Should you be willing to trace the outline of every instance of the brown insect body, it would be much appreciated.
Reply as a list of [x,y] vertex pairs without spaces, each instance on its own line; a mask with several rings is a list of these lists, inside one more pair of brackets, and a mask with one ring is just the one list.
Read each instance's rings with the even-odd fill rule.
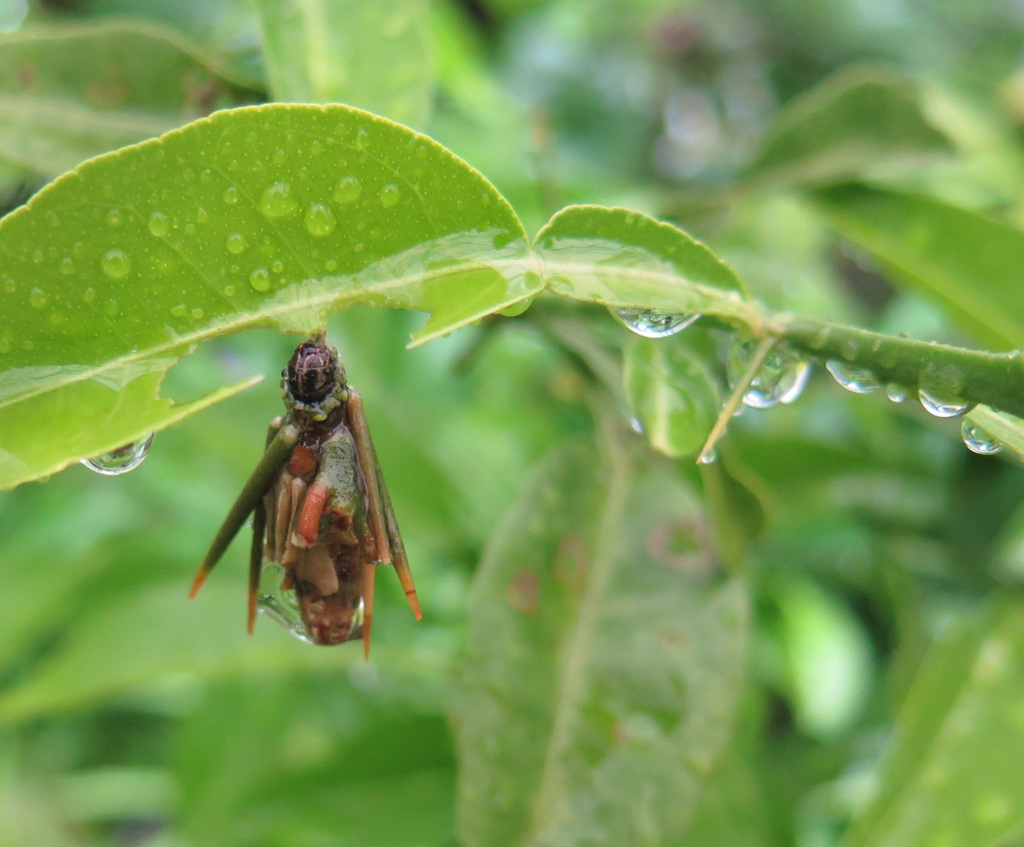
[[[247,516],[253,512],[254,539],[250,560],[249,593],[249,632],[253,629],[258,606],[260,576],[265,561],[275,563],[285,571],[281,589],[294,592],[305,635],[316,644],[331,645],[362,637],[368,657],[371,630],[375,571],[378,564],[393,564],[417,620],[422,617],[402,541],[365,418],[361,397],[346,381],[344,369],[322,335],[298,346],[283,374],[284,399],[288,414],[271,422],[265,453],[219,531],[198,573],[190,596],[194,596]],[[264,597],[266,608],[297,632],[275,599]]]

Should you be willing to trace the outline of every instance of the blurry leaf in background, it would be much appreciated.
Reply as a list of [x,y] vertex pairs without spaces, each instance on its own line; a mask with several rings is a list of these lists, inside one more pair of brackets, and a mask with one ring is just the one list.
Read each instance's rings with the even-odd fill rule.
[[529,247],[514,211],[480,174],[433,142],[387,120],[342,106],[269,105],[220,113],[163,138],[97,159],[57,181],[0,224],[0,242],[14,257],[1,277],[4,314],[0,351],[5,370],[0,386],[0,488],[57,470],[78,459],[103,454],[180,418],[181,410],[154,396],[161,377],[195,342],[260,324],[306,333],[318,330],[330,310],[360,302],[431,312],[418,340],[433,338],[529,297],[543,282],[519,262]]
[[624,352],[623,379],[628,402],[651,446],[664,455],[679,458],[696,454],[703,445],[717,417],[719,402],[717,386],[704,360],[685,346],[681,339],[652,339],[631,337]]
[[928,658],[902,708],[878,780],[874,803],[852,825],[842,847],[924,847],[939,844],[980,847],[1006,843],[1024,823],[1024,783],[1019,778],[1019,764],[1024,755],[1024,707],[1020,698],[1024,685],[1024,611],[1013,601],[995,603],[991,609],[943,639]]
[[275,100],[287,102],[342,102],[414,127],[423,127],[429,114],[434,84],[433,59],[427,3],[420,0],[391,0],[385,3],[367,3],[360,0],[258,0],[255,4],[260,16],[265,57],[271,92]]
[[458,819],[464,844],[682,843],[704,787],[729,739],[745,663],[747,596],[740,580],[723,580],[686,520],[693,512],[691,495],[670,477],[632,466],[624,455],[615,455],[607,467],[593,450],[561,450],[543,463],[504,522],[486,554],[471,597],[468,645],[456,721],[460,765]]
[[1024,347],[1024,286],[1020,285],[1024,256],[1024,232],[992,218],[922,196],[852,185],[817,190],[812,200],[839,234],[872,253],[902,281],[912,284],[947,308],[957,323],[981,342],[1000,350]]
[[218,58],[204,54],[172,30],[142,22],[100,22],[31,29],[0,37],[0,159],[38,175],[53,177],[71,169],[84,160],[159,134],[217,109],[253,102],[261,98],[227,73]]
[[929,122],[920,107],[921,96],[913,80],[895,68],[866,66],[846,68],[825,82],[789,102],[779,113],[774,125],[765,135],[746,175],[760,185],[769,182],[795,183],[836,181],[880,171],[898,173],[908,165],[952,150],[949,140]]

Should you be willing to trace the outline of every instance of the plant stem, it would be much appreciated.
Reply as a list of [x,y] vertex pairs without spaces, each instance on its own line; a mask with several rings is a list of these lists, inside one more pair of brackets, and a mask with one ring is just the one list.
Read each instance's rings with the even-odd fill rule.
[[869,370],[881,383],[894,384],[906,389],[924,389],[945,400],[957,399],[987,405],[1024,418],[1024,356],[1019,349],[1008,353],[993,353],[887,335],[838,324],[786,315],[774,315],[766,322],[765,333],[784,339],[795,347],[812,356],[826,360],[834,359],[848,366]]

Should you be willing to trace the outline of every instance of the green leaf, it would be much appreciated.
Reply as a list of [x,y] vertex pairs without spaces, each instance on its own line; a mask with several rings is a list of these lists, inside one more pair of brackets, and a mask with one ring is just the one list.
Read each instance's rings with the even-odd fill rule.
[[924,847],[939,844],[978,847],[998,844],[1024,824],[1024,784],[1019,777],[1019,765],[1024,753],[1024,715],[1020,694],[1024,684],[1024,611],[1018,603],[1009,602],[997,605],[975,625],[940,644],[925,663],[901,711],[874,802],[854,824],[842,847]]
[[613,307],[629,307],[673,314],[712,314],[750,324],[758,321],[745,300],[742,284],[734,272],[708,248],[675,227],[633,210],[595,206],[570,206],[557,213],[536,236],[535,245],[546,272],[547,286],[555,293],[572,298],[600,303]]
[[[428,311],[432,317],[414,339],[417,344],[531,297],[542,285],[527,259],[528,244],[513,210],[484,178],[435,142],[391,122],[348,107],[270,105],[222,112],[158,139],[92,161],[57,181],[0,223],[0,309],[0,488],[55,471],[80,458],[103,453],[173,422],[191,411],[155,397],[161,376],[198,341],[261,324],[306,334],[321,327],[327,313],[359,302]],[[218,394],[196,402],[204,406],[224,395]]]
[[460,760],[458,824],[466,845],[518,844],[522,845],[682,843],[704,786],[728,741],[744,672],[747,610],[744,584],[708,574],[707,551],[694,550],[687,520],[697,517],[692,496],[671,477],[631,469],[624,455],[613,452],[609,469],[590,450],[561,451],[543,464],[489,546],[471,596],[468,645],[456,723]]
[[999,348],[1024,347],[1024,286],[1020,286],[1020,270],[1024,265],[1024,231],[979,214],[922,196],[852,185],[820,190],[811,195],[814,202],[837,232],[875,255],[898,277],[941,302],[963,328],[973,333],[982,343]]
[[844,69],[817,87],[796,98],[779,113],[775,124],[764,137],[746,176],[762,184],[768,182],[823,182],[849,178],[884,167],[895,173],[915,162],[952,149],[949,140],[931,124],[921,109],[921,95],[915,82],[894,69],[875,66],[864,66]]
[[364,0],[260,0],[256,4],[261,19],[264,51],[271,90],[276,100],[298,102],[343,102],[412,126],[423,126],[429,113],[434,81],[429,25],[429,5],[419,0],[390,0],[386,4]]
[[257,97],[227,76],[223,68],[173,31],[147,23],[117,21],[28,29],[0,38],[0,158],[48,178],[70,170],[85,159],[155,136],[216,109],[253,101]]
[[[269,620],[261,619],[252,638],[244,632],[244,598],[239,585],[208,585],[194,603],[188,602],[183,586],[176,580],[114,598],[79,618],[53,653],[34,665],[32,674],[4,693],[0,708],[0,721],[18,721],[80,707],[117,695],[158,685],[177,675],[212,678],[254,673],[267,675],[295,668],[337,668],[363,659],[358,651],[315,650],[287,635]],[[393,665],[398,656],[378,639],[374,646],[374,658]]]
[[703,445],[715,422],[720,403],[716,384],[703,359],[683,345],[664,339],[659,340],[632,337],[624,352],[623,380],[630,407],[642,425],[646,437],[654,449],[666,455],[677,458],[696,454]]

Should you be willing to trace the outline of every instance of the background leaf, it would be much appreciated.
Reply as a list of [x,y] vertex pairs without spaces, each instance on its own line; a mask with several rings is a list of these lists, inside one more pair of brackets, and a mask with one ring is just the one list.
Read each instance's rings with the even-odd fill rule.
[[779,114],[774,125],[764,136],[748,170],[748,176],[759,184],[770,182],[794,183],[832,181],[884,170],[897,173],[916,160],[953,151],[949,141],[929,120],[921,110],[921,95],[914,81],[896,69],[877,66],[846,67],[823,83],[791,101]]
[[54,177],[95,156],[158,135],[219,108],[255,101],[259,95],[241,85],[215,58],[204,54],[172,30],[140,22],[115,21],[30,29],[0,38],[0,158],[40,176]]
[[1017,765],[1024,752],[1020,729],[1023,718],[1019,693],[1024,682],[1024,612],[1014,604],[999,604],[972,628],[951,638],[935,650],[910,693],[901,714],[874,802],[843,842],[844,847],[900,845],[906,847],[935,844],[938,838],[960,845],[995,845],[1024,825],[1024,787],[1016,777]]
[[702,358],[675,339],[650,339],[631,337],[624,351],[623,378],[628,401],[652,447],[662,453],[676,458],[696,454],[702,447],[717,417],[719,402],[717,386]]
[[946,307],[961,326],[972,333],[980,342],[1002,350],[1024,346],[1024,289],[1019,285],[1020,268],[1024,262],[1024,231],[978,213],[922,196],[853,185],[819,190],[812,199],[838,233],[873,254],[897,275]]
[[429,113],[434,81],[427,3],[416,0],[392,0],[386,3],[368,3],[357,0],[260,0],[255,4],[261,19],[264,53],[271,90],[276,100],[298,102],[343,102],[415,127],[423,126]]
[[[430,311],[433,317],[418,338],[432,338],[528,297],[541,284],[519,261],[527,248],[519,222],[507,204],[480,175],[432,141],[388,121],[342,106],[266,106],[221,113],[163,138],[94,161],[53,184],[0,224],[0,251],[8,256],[0,285],[4,316],[0,336],[0,452],[4,487],[57,470],[80,458],[103,453],[178,419],[184,412],[155,397],[161,375],[198,341],[251,326],[273,324],[289,331],[310,332],[322,325],[327,311],[360,302]],[[46,421],[48,439],[38,439],[38,421]]]
[[621,456],[606,470],[591,451],[559,452],[543,464],[494,539],[473,588],[467,656],[456,724],[461,763],[458,819],[465,844],[680,843],[688,829],[703,786],[729,738],[744,660],[746,595],[741,581],[722,582],[705,569],[710,564],[687,530],[688,495],[670,478],[628,467]]

